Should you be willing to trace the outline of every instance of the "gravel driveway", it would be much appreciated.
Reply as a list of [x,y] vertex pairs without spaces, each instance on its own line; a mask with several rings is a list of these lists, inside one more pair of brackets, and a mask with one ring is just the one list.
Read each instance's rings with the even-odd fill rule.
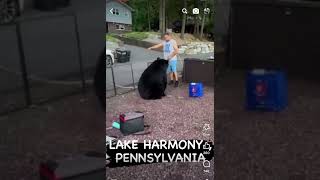
[[57,160],[76,155],[85,153],[89,151],[95,151],[103,153],[105,142],[104,114],[101,109],[95,95],[89,93],[86,95],[77,95],[64,98],[51,103],[38,106],[4,116],[0,116],[0,168],[1,180],[39,180],[38,170],[40,162],[48,160]]
[[[213,140],[213,106],[214,108],[213,100],[214,96],[212,87],[205,87],[204,92],[204,97],[200,98],[188,98],[188,88],[187,84],[181,84],[179,88],[168,87],[166,93],[168,95],[160,100],[143,100],[139,95],[137,91],[107,99],[107,127],[110,127],[112,123],[112,119],[118,114],[122,112],[135,111],[140,111],[144,112],[145,118],[145,123],[151,126],[152,133],[147,135],[131,136],[122,137],[118,130],[107,130],[107,135],[113,135],[118,136],[122,140],[131,140],[136,139],[140,141],[147,139],[153,140],[166,139],[166,140],[173,139],[179,140],[182,139],[196,139]],[[202,163],[167,163],[140,165],[132,167],[116,168],[107,168],[107,176],[118,180],[145,179],[151,180],[156,179],[175,179],[179,180],[206,179],[213,179],[213,160],[211,161],[210,173],[204,173]],[[203,134],[203,127],[205,123],[210,123],[212,129],[205,133],[210,133],[210,137]]]
[[299,79],[289,78],[288,82],[289,88],[289,105],[287,109],[281,112],[252,112],[244,110],[245,98],[245,73],[241,71],[231,71],[219,80],[215,88],[215,163],[218,168],[215,173],[215,178],[221,180],[244,179],[248,180],[265,179],[275,179],[310,180],[319,179],[320,145],[320,123],[319,119],[320,95],[320,87],[319,82],[315,82]]

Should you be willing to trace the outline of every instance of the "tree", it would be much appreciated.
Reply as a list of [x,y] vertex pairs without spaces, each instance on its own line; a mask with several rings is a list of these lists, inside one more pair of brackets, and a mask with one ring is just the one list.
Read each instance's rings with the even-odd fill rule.
[[147,10],[148,24],[148,31],[151,31],[151,26],[150,13],[150,4],[149,0],[147,0]]
[[[197,36],[199,35],[199,16],[197,13],[194,17],[194,35]],[[194,2],[194,7],[199,8],[199,2],[200,1],[196,0]]]
[[166,0],[160,0],[159,17],[159,29],[161,34],[165,33],[166,29],[166,25],[165,21],[166,17],[166,10],[165,12],[166,6]]
[[[202,40],[203,36],[203,32],[205,24],[206,17],[206,13],[204,12],[203,14],[201,26],[200,37]],[[205,9],[207,5],[207,1],[205,0],[204,0],[204,7]]]
[[[184,12],[183,14],[182,24],[181,31],[181,39],[184,39],[185,30],[186,22],[186,18],[187,16]],[[183,8],[187,8],[187,0],[183,0]]]
[[[165,32],[167,28],[173,28],[173,30],[177,32],[181,32],[180,38],[185,38],[185,32],[192,32],[192,26],[194,26],[194,35],[200,38],[200,37],[204,38],[206,33],[213,31],[213,13],[208,14],[204,15],[203,12],[205,2],[206,6],[212,8],[214,2],[210,0],[179,0],[175,1],[171,0],[134,0],[130,1],[127,1],[128,5],[134,9],[133,15],[133,19],[132,27],[133,31],[157,31],[161,33]],[[192,15],[192,8],[200,8],[200,15]],[[180,11],[183,7],[189,10],[189,14],[184,14]]]

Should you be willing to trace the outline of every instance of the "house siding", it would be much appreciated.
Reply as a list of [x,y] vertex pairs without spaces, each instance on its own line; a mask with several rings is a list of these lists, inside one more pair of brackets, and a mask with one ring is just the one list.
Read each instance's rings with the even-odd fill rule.
[[[108,1],[106,4],[106,22],[113,22],[125,24],[132,25],[132,14],[131,10],[123,5],[116,1]],[[112,8],[120,10],[119,11],[119,15],[115,15],[110,12],[110,11]]]

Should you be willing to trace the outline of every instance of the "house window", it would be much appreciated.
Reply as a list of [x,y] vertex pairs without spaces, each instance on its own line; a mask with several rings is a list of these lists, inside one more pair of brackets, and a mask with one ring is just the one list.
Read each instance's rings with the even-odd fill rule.
[[116,24],[116,30],[125,30],[125,26],[121,24]]
[[119,15],[119,9],[113,8],[112,13],[112,14],[117,15]]

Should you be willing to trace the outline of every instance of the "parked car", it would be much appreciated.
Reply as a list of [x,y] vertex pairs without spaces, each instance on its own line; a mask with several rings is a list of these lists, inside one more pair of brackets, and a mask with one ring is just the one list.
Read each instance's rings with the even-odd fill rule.
[[115,63],[115,60],[114,51],[109,49],[106,49],[106,63],[107,67],[109,67]]

